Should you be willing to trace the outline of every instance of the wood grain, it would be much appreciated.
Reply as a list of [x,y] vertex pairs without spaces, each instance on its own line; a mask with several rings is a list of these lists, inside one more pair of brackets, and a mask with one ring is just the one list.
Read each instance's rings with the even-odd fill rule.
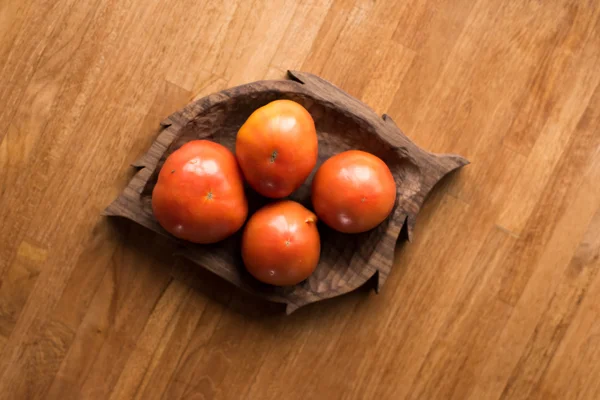
[[[593,1],[410,0],[248,1],[167,0],[159,2],[97,0],[0,1],[0,194],[0,399],[306,399],[600,399],[599,319],[600,107],[600,5]],[[288,68],[317,74],[390,116],[417,145],[438,153],[458,153],[473,163],[436,188],[420,212],[413,243],[399,247],[384,290],[378,295],[360,291],[298,310],[287,318],[186,265],[160,257],[173,249],[139,227],[108,223],[98,215],[133,177],[129,165],[143,155],[156,136],[160,121],[194,99],[239,84],[265,79],[282,79]]]

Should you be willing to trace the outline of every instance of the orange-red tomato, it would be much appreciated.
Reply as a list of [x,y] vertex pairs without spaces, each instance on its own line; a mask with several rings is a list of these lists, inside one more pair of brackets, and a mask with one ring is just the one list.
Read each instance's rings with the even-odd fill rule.
[[281,201],[264,206],[251,216],[245,228],[242,239],[242,255],[246,268],[256,279],[269,284],[281,286],[292,285],[299,283],[309,277],[317,266],[320,255],[320,239],[316,224],[316,216],[300,204],[292,201]]
[[350,150],[336,155],[325,161],[318,170],[313,180],[312,189],[312,202],[316,213],[321,220],[334,229],[346,233],[358,233],[372,229],[385,220],[392,210],[396,199],[396,185],[393,177],[387,165],[379,158],[369,153],[356,150]]
[[187,143],[170,155],[166,160],[159,174],[157,183],[152,193],[152,205],[154,214],[159,223],[169,232],[179,238],[198,243],[215,243],[229,236],[241,228],[247,216],[248,208],[243,186],[242,176],[234,155],[222,145],[207,140],[196,140]]
[[264,196],[272,198],[280,198],[288,196],[300,186],[307,178],[316,164],[318,153],[318,142],[314,122],[307,110],[298,103],[288,100],[276,100],[256,110],[241,127],[237,135],[236,144],[236,153],[240,166],[247,181],[251,187]]

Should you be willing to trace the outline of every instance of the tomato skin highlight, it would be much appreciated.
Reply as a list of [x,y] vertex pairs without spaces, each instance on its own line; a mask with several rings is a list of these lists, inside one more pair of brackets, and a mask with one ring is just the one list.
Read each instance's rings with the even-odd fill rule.
[[235,152],[245,178],[251,187],[262,195],[271,198],[282,198],[289,195],[301,186],[316,165],[318,154],[318,141],[314,122],[309,112],[298,103],[288,100],[276,100],[254,111],[238,131]]
[[379,158],[372,154],[357,150],[351,150],[334,155],[323,163],[315,174],[312,185],[312,201],[315,212],[322,221],[335,230],[345,233],[358,233],[367,231],[374,228],[387,218],[391,212],[397,198],[396,184],[392,174],[387,165]]
[[238,231],[245,221],[248,213],[248,207],[243,185],[243,179],[235,157],[227,148],[217,143],[205,140],[194,140],[185,144],[169,156],[162,167],[152,194],[152,206],[154,215],[162,227],[176,237],[196,243],[206,244],[218,242]]
[[284,286],[297,284],[309,277],[315,269],[319,261],[320,255],[320,239],[316,224],[317,220],[316,215],[300,204],[292,201],[280,201],[264,206],[251,216],[244,230],[242,238],[242,255],[246,269],[258,280],[271,285]]

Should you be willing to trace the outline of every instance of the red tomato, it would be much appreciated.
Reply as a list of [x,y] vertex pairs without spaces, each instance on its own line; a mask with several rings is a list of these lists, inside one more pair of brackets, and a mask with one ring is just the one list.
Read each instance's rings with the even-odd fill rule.
[[306,109],[299,104],[289,100],[276,100],[258,109],[253,113],[239,130],[236,141],[236,155],[244,175],[251,187],[264,196],[274,198],[280,198],[288,196],[304,182],[316,164],[318,153],[318,141],[313,119]]
[[234,155],[222,145],[207,140],[196,140],[187,143],[170,155],[166,160],[159,174],[157,183],[152,193],[152,205],[154,214],[159,223],[169,232],[179,238],[198,243],[215,243],[229,236],[241,228],[247,216],[248,210],[241,173]]
[[242,255],[246,268],[256,279],[269,284],[281,286],[292,285],[299,283],[309,277],[317,266],[320,256],[320,239],[316,224],[316,216],[300,204],[292,201],[283,201],[270,204],[260,209],[250,217],[243,234],[242,241]]
[[312,202],[316,213],[322,221],[334,229],[346,233],[358,233],[372,229],[385,220],[392,210],[396,199],[396,185],[393,177],[387,165],[379,158],[369,153],[356,150],[351,150],[336,155],[325,161],[318,170],[313,180],[312,189]]

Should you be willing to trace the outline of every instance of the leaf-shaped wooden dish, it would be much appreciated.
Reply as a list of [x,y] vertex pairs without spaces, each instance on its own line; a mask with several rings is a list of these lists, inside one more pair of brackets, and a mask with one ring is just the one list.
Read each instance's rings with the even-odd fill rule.
[[[147,228],[178,241],[182,247],[182,255],[240,288],[272,302],[284,303],[288,313],[304,305],[352,291],[372,279],[377,291],[386,280],[392,267],[395,246],[404,223],[409,241],[416,216],[428,192],[445,174],[468,163],[464,158],[454,155],[434,155],[419,148],[405,136],[388,116],[379,117],[368,106],[326,81],[312,74],[288,71],[289,80],[260,81],[232,88],[208,96],[191,103],[162,122],[162,131],[149,150],[134,166],[140,169],[123,192],[105,211],[105,215],[125,217]],[[254,110],[276,99],[291,99],[303,105],[314,118],[319,140],[319,158],[317,167],[330,156],[349,149],[360,149],[373,153],[385,161],[394,175],[398,191],[397,202],[389,218],[376,228],[366,233],[352,235],[339,233],[319,224],[322,243],[321,259],[316,270],[310,278],[295,286],[282,288],[261,284],[245,271],[240,254],[240,233],[214,245],[200,245],[178,240],[168,234],[153,217],[151,205],[151,194],[161,167],[168,155],[188,141],[196,139],[208,139],[221,143],[233,151],[237,131]],[[313,175],[290,197],[310,208],[310,187]],[[269,201],[248,190],[250,213]]]

